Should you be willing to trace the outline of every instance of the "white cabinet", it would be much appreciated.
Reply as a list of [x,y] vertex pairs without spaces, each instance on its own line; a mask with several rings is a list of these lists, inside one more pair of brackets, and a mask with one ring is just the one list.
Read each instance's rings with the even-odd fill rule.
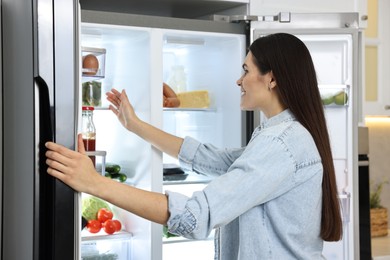
[[377,0],[378,4],[377,8],[378,16],[371,19],[377,19],[377,24],[378,28],[377,37],[373,38],[365,38],[366,54],[365,71],[376,74],[366,79],[363,89],[363,116],[374,115],[390,115],[390,75],[389,71],[390,67],[390,32],[388,29],[388,24],[390,24],[390,19],[389,15],[390,9],[390,2],[387,0]]
[[359,23],[362,28],[365,28],[367,25],[367,0],[330,0],[326,1],[320,0],[296,0],[292,2],[288,0],[251,0],[249,10],[251,15],[266,14],[264,15],[276,14],[280,12],[296,12],[311,13],[315,12],[319,13],[328,12],[358,12],[360,19]]

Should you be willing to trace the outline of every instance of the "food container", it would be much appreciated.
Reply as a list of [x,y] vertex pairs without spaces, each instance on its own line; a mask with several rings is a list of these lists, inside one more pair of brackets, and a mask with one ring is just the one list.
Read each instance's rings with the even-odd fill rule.
[[92,78],[104,78],[105,74],[105,67],[106,49],[102,48],[82,47],[82,75],[83,77]]
[[102,83],[97,81],[87,81],[82,84],[82,104],[83,106],[87,106],[100,107],[102,102],[101,98],[102,92],[102,86],[101,88]]

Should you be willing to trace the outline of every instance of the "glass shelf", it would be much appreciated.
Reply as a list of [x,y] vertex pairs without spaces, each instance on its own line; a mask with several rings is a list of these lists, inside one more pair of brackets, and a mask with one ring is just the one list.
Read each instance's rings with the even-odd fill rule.
[[214,236],[213,234],[208,237],[209,238],[203,239],[189,239],[182,237],[171,237],[169,238],[163,237],[163,244],[178,243],[192,242],[203,241],[210,241],[214,240]]
[[[174,185],[193,184],[206,184],[210,182],[213,178],[208,176],[206,176],[192,172],[185,172],[185,174],[177,174],[177,178],[178,177],[175,181],[175,178],[171,178],[173,180],[168,180],[169,178],[164,178],[167,179],[163,181],[163,185]],[[184,176],[187,178],[181,179],[181,175]],[[166,177],[170,175],[167,175],[163,177]]]
[[320,85],[318,86],[320,91],[321,99],[325,108],[332,108],[347,107],[349,103],[349,85]]
[[129,240],[133,237],[132,233],[124,231],[120,231],[113,234],[108,234],[106,233],[102,230],[99,232],[95,234],[91,233],[88,231],[84,229],[81,233],[81,238],[82,242],[87,241],[109,240]]
[[215,108],[178,108],[168,108],[164,107],[163,110],[163,111],[174,112],[182,112],[180,111],[187,112],[198,112],[196,111],[205,112],[215,112],[218,110]]

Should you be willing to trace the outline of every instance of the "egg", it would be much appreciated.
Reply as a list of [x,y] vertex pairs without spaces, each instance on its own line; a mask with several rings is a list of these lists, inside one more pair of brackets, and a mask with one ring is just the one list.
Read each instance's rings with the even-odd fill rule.
[[89,54],[83,57],[82,67],[83,69],[83,74],[92,76],[97,74],[99,66],[99,62],[96,56],[92,54]]

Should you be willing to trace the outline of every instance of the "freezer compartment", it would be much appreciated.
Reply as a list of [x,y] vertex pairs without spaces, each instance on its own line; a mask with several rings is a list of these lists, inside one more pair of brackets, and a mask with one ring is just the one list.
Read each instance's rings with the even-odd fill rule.
[[104,78],[105,74],[105,67],[106,51],[104,48],[86,47],[82,47],[82,71],[83,81],[86,80],[91,80],[95,79]]
[[132,252],[133,252],[132,245],[132,235],[128,233],[118,233],[120,234],[111,235],[110,237],[98,235],[87,235],[83,236],[81,246],[81,260],[98,260],[100,259],[105,260],[129,260],[133,259]]

